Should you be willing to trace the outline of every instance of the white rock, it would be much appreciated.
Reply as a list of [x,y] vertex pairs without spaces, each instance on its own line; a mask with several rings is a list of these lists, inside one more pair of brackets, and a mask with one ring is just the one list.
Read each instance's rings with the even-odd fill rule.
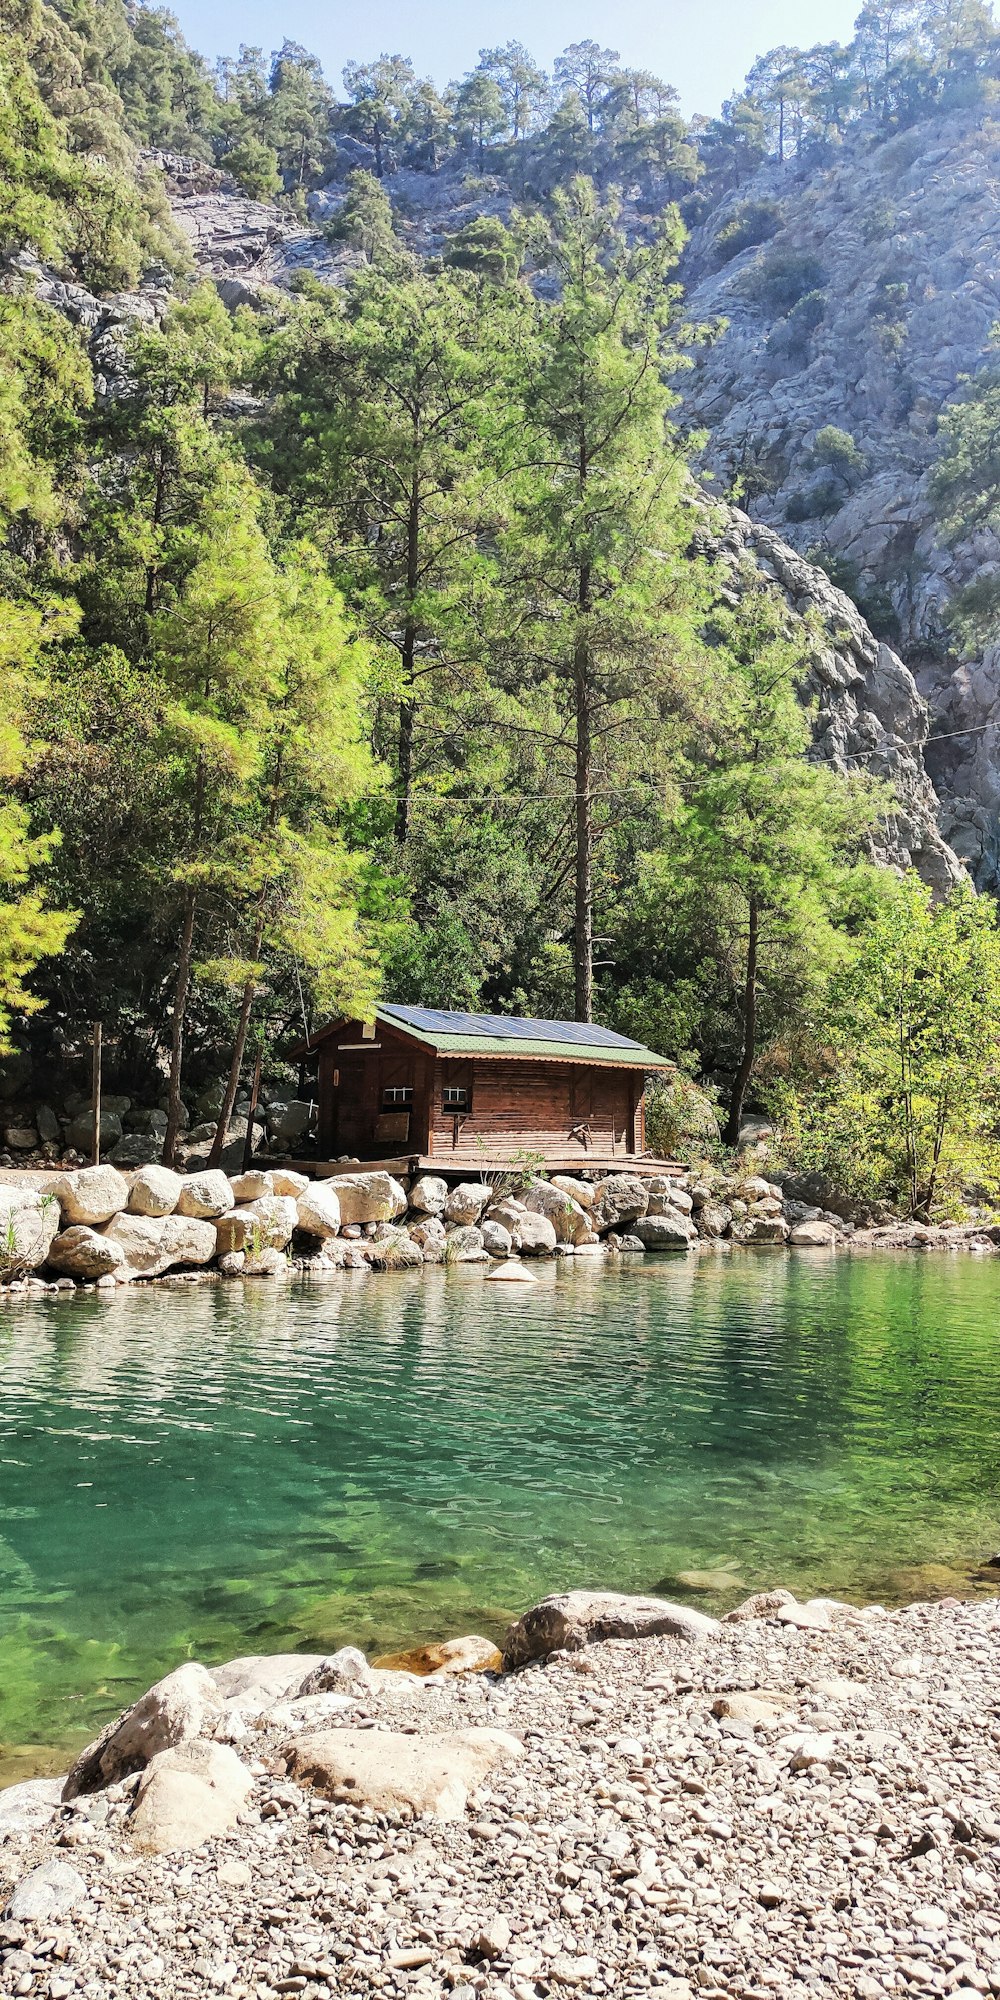
[[269,1171],[253,1169],[243,1173],[229,1177],[234,1199],[239,1204],[248,1203],[265,1196],[276,1194],[273,1174]]
[[284,1748],[290,1771],[297,1780],[334,1799],[387,1812],[426,1813],[445,1821],[462,1817],[470,1795],[498,1764],[516,1761],[524,1755],[522,1743],[505,1732],[480,1728],[469,1729],[416,1736],[381,1730],[337,1729],[294,1738]]
[[592,1210],[595,1198],[595,1188],[593,1183],[568,1175],[557,1174],[552,1176],[550,1184],[568,1195],[586,1210]]
[[374,1171],[353,1175],[344,1174],[332,1177],[321,1184],[332,1190],[338,1198],[342,1225],[393,1221],[406,1211],[407,1199],[404,1189],[387,1171]]
[[486,1274],[486,1282],[521,1283],[535,1284],[538,1280],[521,1264],[513,1259],[498,1265]]
[[433,1216],[439,1216],[444,1212],[448,1197],[448,1184],[441,1176],[421,1175],[415,1181],[409,1192],[409,1206],[416,1212]]
[[177,1208],[180,1214],[201,1219],[217,1219],[234,1207],[234,1197],[231,1184],[226,1174],[219,1169],[212,1169],[183,1178]]
[[12,1186],[0,1188],[0,1233],[3,1239],[5,1261],[9,1259],[24,1268],[39,1269],[47,1260],[50,1247],[61,1226],[60,1203],[53,1192]]
[[113,1166],[100,1164],[57,1177],[50,1190],[58,1198],[64,1223],[94,1226],[107,1221],[128,1206],[129,1187],[124,1178]]
[[81,1225],[73,1225],[56,1236],[49,1249],[47,1261],[51,1267],[70,1276],[88,1280],[111,1274],[125,1266],[125,1256],[120,1244],[93,1228]]
[[274,1192],[279,1195],[290,1196],[296,1199],[308,1189],[311,1183],[307,1175],[285,1168],[273,1168],[270,1174]]
[[528,1212],[546,1217],[552,1224],[557,1242],[576,1244],[591,1236],[591,1213],[571,1195],[547,1182],[536,1182],[525,1195],[525,1205]]
[[529,1212],[519,1216],[513,1236],[514,1244],[527,1256],[548,1256],[554,1254],[557,1240],[554,1226],[547,1216]]
[[492,1190],[483,1183],[464,1182],[457,1185],[448,1195],[444,1211],[447,1221],[458,1226],[475,1224],[492,1199]]
[[62,1795],[67,1802],[82,1793],[104,1787],[146,1765],[154,1756],[191,1738],[211,1734],[222,1715],[222,1703],[216,1683],[202,1664],[187,1662],[160,1681],[102,1732],[81,1754],[67,1776]]
[[163,1854],[192,1849],[231,1830],[254,1787],[250,1773],[232,1749],[219,1743],[194,1740],[163,1751],[151,1759],[141,1779],[128,1829],[134,1847],[142,1853]]
[[341,1225],[341,1209],[339,1197],[331,1182],[318,1180],[308,1184],[297,1198],[297,1227],[308,1235],[324,1240],[337,1235]]
[[15,1888],[7,1905],[5,1914],[12,1921],[50,1922],[61,1918],[83,1901],[87,1893],[86,1881],[77,1870],[65,1862],[50,1860],[30,1872]]
[[128,1209],[131,1214],[160,1217],[170,1214],[176,1209],[183,1184],[182,1176],[161,1165],[147,1165],[140,1168],[129,1190]]

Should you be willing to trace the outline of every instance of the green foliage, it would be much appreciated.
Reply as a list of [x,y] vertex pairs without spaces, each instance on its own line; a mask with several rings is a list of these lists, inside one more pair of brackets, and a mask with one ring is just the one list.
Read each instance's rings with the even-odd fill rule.
[[243,191],[252,198],[264,200],[273,198],[280,192],[283,186],[276,148],[263,139],[248,133],[228,149],[221,163]]
[[327,222],[324,232],[328,241],[346,243],[361,250],[368,263],[382,265],[400,259],[402,247],[395,232],[392,204],[381,182],[366,171],[359,169],[348,175],[346,199],[340,209]]
[[747,298],[770,318],[784,317],[808,294],[814,294],[821,288],[824,278],[823,268],[818,259],[809,252],[774,248],[764,253],[741,279],[741,289]]
[[851,433],[833,424],[820,427],[816,434],[810,455],[812,463],[817,466],[827,466],[840,477],[846,480],[866,470],[867,460]]
[[992,1159],[1000,1086],[997,1052],[1000,1029],[1000,939],[994,906],[963,884],[939,904],[912,874],[898,882],[884,877],[876,905],[831,986],[824,1030],[828,1050],[826,1079],[809,1112],[801,1154],[806,1163],[827,1168],[831,1162],[848,1188],[860,1168],[865,1187],[927,1219],[941,1203],[953,1202],[965,1181]]
[[[939,424],[940,453],[931,488],[944,534],[952,544],[984,528],[995,529],[1000,520],[1000,370],[994,361],[965,384],[963,397],[943,411]],[[1000,585],[992,573],[986,569],[953,598],[949,614],[957,631],[970,647],[982,650],[995,641],[1000,617]],[[993,349],[1000,349],[1000,326],[992,332]]]
[[520,274],[521,252],[516,238],[499,220],[483,215],[468,223],[451,238],[445,250],[444,261],[447,267],[468,271],[480,278],[497,284],[510,283]]
[[739,204],[715,236],[714,245],[720,263],[725,263],[748,248],[760,246],[769,241],[783,225],[783,211],[781,205],[773,200],[760,199]]

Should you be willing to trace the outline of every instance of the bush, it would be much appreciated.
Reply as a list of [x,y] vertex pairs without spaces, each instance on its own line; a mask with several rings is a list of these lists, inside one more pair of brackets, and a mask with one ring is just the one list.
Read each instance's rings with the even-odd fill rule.
[[273,147],[254,137],[248,137],[236,143],[225,155],[222,162],[223,170],[230,174],[244,193],[254,199],[270,199],[281,191],[282,182],[278,167],[277,155]]
[[513,282],[520,270],[521,254],[516,240],[500,220],[483,215],[467,223],[448,243],[443,260],[446,266],[466,270],[498,284]]
[[782,224],[783,214],[779,204],[770,200],[746,201],[737,209],[716,235],[714,245],[721,265],[747,249],[765,244],[777,233]]
[[772,249],[760,257],[741,282],[746,297],[772,318],[784,318],[806,295],[819,292],[825,275],[819,260],[810,253],[791,250]]
[[654,1077],[647,1085],[645,1100],[646,1147],[661,1157],[704,1157],[720,1144],[720,1129],[713,1096],[678,1070],[672,1075]]
[[810,456],[814,465],[828,467],[839,476],[845,479],[866,469],[867,461],[851,433],[831,424],[822,427],[816,435]]

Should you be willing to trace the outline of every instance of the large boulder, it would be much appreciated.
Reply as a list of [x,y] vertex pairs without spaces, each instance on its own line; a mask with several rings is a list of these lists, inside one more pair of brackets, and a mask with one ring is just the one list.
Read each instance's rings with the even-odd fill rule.
[[290,1196],[297,1200],[308,1189],[311,1184],[308,1176],[288,1168],[276,1167],[269,1172],[275,1194]]
[[392,1221],[406,1212],[407,1196],[401,1184],[386,1171],[371,1171],[351,1175],[347,1174],[335,1176],[321,1184],[332,1190],[338,1198],[342,1225],[362,1224]]
[[336,1801],[387,1813],[428,1814],[445,1821],[462,1818],[471,1794],[498,1764],[514,1761],[524,1755],[520,1740],[502,1731],[477,1728],[417,1736],[391,1731],[341,1728],[293,1738],[284,1748],[290,1776]]
[[316,1120],[317,1107],[315,1103],[303,1100],[294,1100],[287,1102],[273,1102],[267,1110],[267,1127],[272,1140],[282,1145],[293,1145],[305,1138]]
[[457,1185],[448,1195],[444,1210],[447,1222],[457,1225],[475,1225],[491,1201],[493,1190],[484,1183],[463,1182]]
[[589,1212],[593,1209],[595,1197],[595,1184],[570,1175],[556,1174],[551,1177],[551,1185],[567,1194]]
[[409,1190],[409,1207],[416,1212],[432,1216],[439,1216],[443,1214],[448,1198],[448,1184],[441,1176],[425,1175],[418,1176]]
[[502,1656],[493,1642],[478,1635],[468,1635],[441,1642],[432,1642],[408,1650],[379,1657],[372,1663],[376,1669],[406,1672],[422,1677],[437,1674],[456,1676],[501,1671]]
[[80,1754],[64,1781],[62,1796],[66,1803],[83,1793],[99,1790],[144,1767],[162,1751],[201,1735],[210,1734],[222,1717],[223,1705],[214,1679],[201,1664],[188,1661],[153,1686],[147,1693],[106,1727],[99,1737]]
[[474,1225],[458,1225],[448,1229],[444,1256],[449,1263],[486,1262],[488,1254],[483,1233],[480,1228]]
[[118,1167],[130,1168],[155,1163],[159,1158],[162,1151],[162,1141],[157,1134],[125,1133],[110,1151],[110,1162]]
[[218,1254],[223,1255],[235,1251],[248,1250],[283,1249],[290,1240],[298,1221],[297,1205],[293,1197],[266,1195],[232,1210],[217,1219],[215,1226]]
[[757,1215],[735,1223],[732,1228],[732,1236],[734,1241],[750,1245],[770,1244],[782,1245],[787,1242],[789,1235],[789,1225],[781,1217]]
[[105,1236],[121,1245],[126,1265],[135,1275],[150,1277],[160,1275],[173,1267],[187,1265],[204,1266],[216,1255],[216,1225],[206,1220],[177,1214],[155,1217],[125,1213],[118,1216],[108,1225]]
[[129,1184],[113,1166],[105,1164],[86,1168],[57,1177],[51,1188],[59,1203],[64,1223],[86,1225],[92,1227],[108,1221],[128,1206]]
[[152,1757],[140,1780],[128,1828],[133,1846],[143,1853],[162,1854],[192,1849],[231,1830],[253,1789],[252,1775],[232,1749],[220,1743],[189,1739]]
[[161,1217],[174,1213],[184,1184],[181,1176],[170,1169],[158,1164],[149,1164],[142,1167],[133,1180],[128,1197],[128,1209],[131,1214],[152,1217]]
[[234,1205],[234,1197],[231,1184],[226,1174],[220,1169],[212,1169],[183,1178],[177,1208],[180,1214],[197,1218],[213,1220],[227,1213]]
[[506,1261],[510,1256],[512,1245],[511,1233],[499,1222],[485,1218],[478,1227],[483,1247],[491,1258]]
[[688,1216],[679,1211],[675,1210],[669,1213],[639,1217],[634,1226],[634,1231],[647,1250],[657,1251],[687,1250],[697,1235],[695,1227]]
[[593,1225],[596,1230],[615,1229],[624,1224],[631,1224],[646,1213],[648,1202],[647,1186],[637,1175],[613,1174],[598,1182],[594,1188]]
[[338,1234],[341,1224],[341,1208],[338,1194],[329,1181],[315,1181],[307,1184],[306,1188],[299,1194],[297,1202],[297,1227],[308,1236],[324,1240],[334,1237]]
[[719,1622],[701,1612],[657,1598],[580,1590],[550,1596],[540,1601],[509,1628],[504,1643],[504,1668],[509,1671],[562,1649],[576,1651],[591,1643],[612,1638],[634,1639],[662,1634],[690,1641],[718,1634]]
[[306,1677],[322,1665],[329,1656],[300,1654],[241,1656],[211,1669],[211,1677],[220,1696],[225,1700],[247,1706],[267,1707],[274,1701],[299,1692]]
[[385,1222],[379,1226],[368,1248],[368,1255],[373,1268],[389,1270],[417,1267],[424,1263],[424,1253],[420,1246],[405,1229]]
[[837,1239],[837,1233],[833,1225],[822,1220],[801,1221],[791,1229],[789,1240],[792,1246],[798,1248],[829,1248],[835,1246]]
[[707,1200],[695,1209],[697,1231],[702,1237],[709,1240],[718,1240],[726,1236],[733,1219],[732,1209],[725,1204]]
[[54,1238],[48,1251],[47,1262],[49,1266],[68,1276],[85,1280],[94,1280],[122,1269],[127,1261],[121,1245],[112,1238],[92,1228],[77,1224],[66,1229]]
[[575,1245],[592,1237],[591,1215],[572,1195],[548,1182],[539,1181],[535,1183],[524,1196],[527,1212],[544,1216],[552,1223],[557,1241]]
[[[66,1128],[66,1142],[76,1151],[82,1153],[90,1152],[93,1146],[94,1122],[92,1110],[87,1110],[75,1115]],[[103,1106],[100,1121],[100,1149],[105,1152],[116,1146],[123,1136],[123,1128],[121,1116]]]
[[230,1177],[233,1195],[237,1204],[245,1204],[276,1193],[273,1173],[262,1169],[251,1169]]
[[526,1256],[549,1256],[555,1253],[557,1240],[554,1225],[548,1217],[527,1211],[518,1218],[515,1230],[512,1234],[515,1246]]
[[60,1205],[52,1192],[11,1186],[0,1188],[0,1263],[10,1271],[40,1268],[47,1260],[51,1245],[60,1228]]

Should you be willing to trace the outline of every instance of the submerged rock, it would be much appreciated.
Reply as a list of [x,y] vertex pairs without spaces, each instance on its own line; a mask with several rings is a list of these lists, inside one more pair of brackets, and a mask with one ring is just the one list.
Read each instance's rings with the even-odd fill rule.
[[459,1675],[489,1671],[499,1672],[502,1667],[502,1657],[497,1647],[490,1641],[476,1634],[442,1642],[432,1643],[380,1657],[373,1662],[376,1669],[408,1672],[423,1677],[436,1673]]

